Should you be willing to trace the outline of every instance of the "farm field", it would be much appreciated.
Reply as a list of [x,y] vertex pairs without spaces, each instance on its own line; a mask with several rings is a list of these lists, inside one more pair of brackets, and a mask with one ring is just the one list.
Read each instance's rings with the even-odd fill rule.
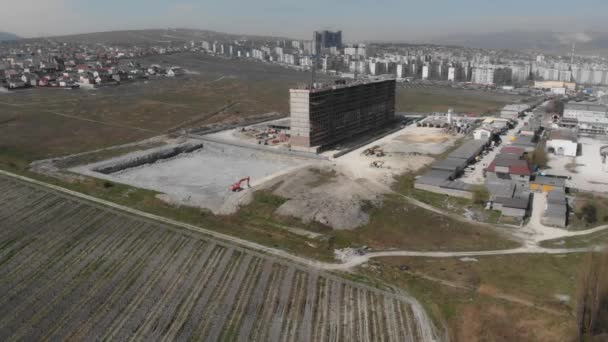
[[417,307],[406,297],[359,284],[316,270],[285,262],[196,234],[117,212],[7,178],[0,177],[0,240],[0,288],[3,294],[0,306],[0,341],[30,340],[191,340],[324,341],[329,340],[396,341],[429,339],[429,333],[420,322]]

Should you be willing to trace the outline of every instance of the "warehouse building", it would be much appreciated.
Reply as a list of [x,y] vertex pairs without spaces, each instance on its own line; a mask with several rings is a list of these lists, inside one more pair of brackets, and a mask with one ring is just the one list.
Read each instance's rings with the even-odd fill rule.
[[567,103],[565,107],[563,116],[562,125],[566,127],[573,126],[577,128],[580,133],[597,134],[608,134],[608,107],[600,104],[588,103]]
[[511,146],[515,147],[522,148],[527,152],[531,152],[535,150],[537,144],[534,136],[526,135],[517,135],[513,141],[511,142]]
[[505,180],[512,181],[523,187],[528,188],[532,171],[527,161],[522,159],[516,159],[509,155],[505,155],[499,154],[490,164],[485,171],[486,171],[486,176],[488,180]]
[[501,111],[501,118],[511,120],[516,120],[521,116],[523,116],[526,111],[530,109],[530,106],[526,104],[512,104],[504,107]]
[[555,191],[559,191],[564,192],[566,188],[565,179],[561,178],[553,177],[540,176],[536,176],[533,180],[530,181],[530,190],[543,193],[547,193]]
[[469,140],[463,144],[451,153],[449,154],[448,158],[465,160],[468,164],[472,162],[481,154],[484,149],[488,144],[488,141],[476,140]]
[[290,89],[291,126],[291,144],[293,149],[317,152],[323,147],[348,139],[369,131],[382,128],[395,121],[395,89],[396,83],[394,79],[378,79],[362,82],[356,82],[348,84],[337,84],[330,86],[305,87],[304,89]]
[[545,210],[541,219],[541,223],[544,225],[549,226],[562,228],[566,228],[567,222],[568,207],[566,198],[564,190],[555,190],[547,193],[547,202]]
[[573,131],[568,129],[557,129],[551,131],[547,140],[546,145],[547,151],[553,154],[573,157],[577,157],[578,143],[577,134]]
[[514,181],[508,179],[495,178],[491,179],[487,179],[485,184],[490,196],[491,209],[499,211],[505,216],[507,216],[522,219],[528,214],[530,203],[530,192],[526,187]]
[[432,165],[430,170],[415,181],[414,188],[420,190],[426,191],[458,197],[472,199],[474,186],[466,183],[454,181],[470,163],[476,159],[487,145],[487,141],[469,140],[451,153],[448,156],[445,160],[439,161]]
[[525,196],[517,197],[498,197],[494,200],[492,208],[495,210],[500,211],[504,216],[513,217],[520,219],[522,219],[526,217],[528,213],[530,204],[530,195],[526,194]]

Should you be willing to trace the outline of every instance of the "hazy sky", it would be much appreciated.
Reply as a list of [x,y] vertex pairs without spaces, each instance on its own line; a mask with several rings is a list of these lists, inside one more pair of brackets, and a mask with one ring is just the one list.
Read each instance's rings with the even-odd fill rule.
[[562,32],[589,30],[608,31],[608,0],[389,0],[156,0],[0,0],[0,31],[8,31],[27,37],[113,30],[176,27],[208,29],[236,33],[243,33],[277,35],[308,39],[314,29],[343,29],[346,40],[417,40],[456,33],[509,31],[516,30],[548,30]]

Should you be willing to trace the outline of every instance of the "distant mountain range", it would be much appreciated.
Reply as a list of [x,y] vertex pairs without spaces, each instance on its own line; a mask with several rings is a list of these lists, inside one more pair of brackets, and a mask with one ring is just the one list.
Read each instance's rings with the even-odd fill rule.
[[[418,42],[439,45],[461,46],[474,48],[491,49],[504,49],[530,51],[554,54],[569,54],[572,48],[572,44],[576,42],[576,53],[583,55],[608,55],[608,32],[572,32],[522,31],[508,31],[510,32],[486,33],[453,34]],[[224,33],[207,30],[189,29],[168,29],[129,30],[79,34],[46,38],[61,42],[82,42],[120,44],[152,44],[164,42],[185,43],[192,41],[211,40],[237,40],[241,39],[269,41],[286,38]],[[10,33],[0,32],[0,41],[20,39],[20,37]]]
[[487,49],[503,49],[535,51],[557,54],[567,54],[571,52],[573,42],[576,44],[576,53],[590,55],[606,54],[608,51],[608,32],[540,32],[513,31],[509,32],[468,34],[455,34],[431,40],[434,44],[462,46]]
[[65,36],[44,37],[48,39],[61,42],[79,42],[102,43],[123,45],[138,44],[148,44],[165,43],[169,42],[174,43],[187,43],[191,41],[212,40],[237,40],[241,39],[256,40],[274,40],[279,38],[250,35],[246,35],[225,33],[207,30],[172,28],[167,29],[154,29],[113,31],[77,34]]
[[20,37],[12,33],[4,32],[0,32],[0,41],[6,41],[22,39]]

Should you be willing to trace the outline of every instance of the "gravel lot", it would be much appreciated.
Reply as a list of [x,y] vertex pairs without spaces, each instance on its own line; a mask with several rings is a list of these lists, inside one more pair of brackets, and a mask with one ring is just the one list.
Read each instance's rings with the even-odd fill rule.
[[[183,153],[174,158],[159,161],[107,175],[91,171],[96,166],[94,164],[74,169],[75,171],[96,177],[151,190],[161,192],[160,198],[174,204],[202,207],[209,209],[216,213],[228,214],[237,210],[239,201],[235,200],[247,195],[249,191],[234,193],[229,190],[230,186],[239,180],[247,176],[251,177],[251,186],[260,184],[266,180],[308,163],[308,160],[295,157],[234,146],[205,142],[204,148],[192,153]],[[130,158],[130,154],[118,159]]]
[[[580,137],[579,142],[583,153],[575,158],[563,156],[550,155],[549,162],[550,169],[548,173],[559,175],[570,176],[572,179],[567,181],[567,186],[584,191],[601,192],[608,192],[608,164],[603,164],[599,153],[600,147],[608,145],[608,138],[601,139],[598,137]],[[576,164],[576,172],[570,172],[566,166],[570,164]]]

